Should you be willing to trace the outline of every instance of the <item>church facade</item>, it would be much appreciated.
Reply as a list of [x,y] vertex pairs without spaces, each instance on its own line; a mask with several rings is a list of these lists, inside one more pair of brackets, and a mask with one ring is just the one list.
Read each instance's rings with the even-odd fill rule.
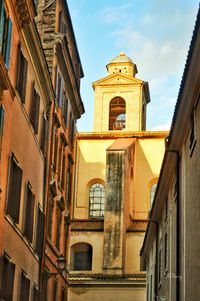
[[146,131],[146,108],[150,98],[148,83],[135,77],[137,73],[137,67],[132,60],[122,52],[107,65],[108,76],[94,82],[93,87],[95,95],[94,131],[89,133],[78,133],[76,138],[75,173],[73,196],[73,208],[70,243],[71,249],[70,255],[69,296],[69,301],[102,300],[122,300],[126,301],[130,300],[139,301],[145,300],[146,274],[140,271],[140,252],[148,219],[148,215],[156,186],[164,153],[165,141],[168,132]]

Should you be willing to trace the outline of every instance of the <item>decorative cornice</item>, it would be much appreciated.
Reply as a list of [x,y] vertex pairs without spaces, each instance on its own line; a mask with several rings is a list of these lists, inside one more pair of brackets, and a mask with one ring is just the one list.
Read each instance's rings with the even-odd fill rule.
[[81,132],[76,134],[76,138],[77,140],[82,139],[96,139],[123,138],[135,138],[133,137],[140,138],[165,138],[169,135],[169,131],[109,131],[105,132]]
[[15,3],[19,17],[21,27],[22,27],[28,24],[32,21],[34,16],[35,16],[35,13],[33,1],[21,0],[16,0]]

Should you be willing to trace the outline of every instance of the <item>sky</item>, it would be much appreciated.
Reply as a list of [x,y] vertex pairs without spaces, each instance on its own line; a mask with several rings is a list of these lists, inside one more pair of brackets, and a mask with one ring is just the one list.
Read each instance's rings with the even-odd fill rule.
[[147,130],[169,130],[184,68],[199,5],[199,0],[83,0],[67,0],[71,16],[84,73],[84,77],[81,81],[81,92],[82,98],[85,108],[85,113],[78,122],[78,131],[92,131],[93,126],[94,93],[91,83],[108,75],[106,68],[107,64],[122,51],[132,58],[138,69],[137,78],[149,82],[151,101],[147,108]]

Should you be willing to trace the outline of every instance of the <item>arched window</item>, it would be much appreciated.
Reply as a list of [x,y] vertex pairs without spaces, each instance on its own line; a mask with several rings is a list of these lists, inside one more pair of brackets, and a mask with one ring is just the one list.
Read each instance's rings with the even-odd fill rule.
[[92,218],[103,218],[104,214],[105,193],[105,186],[100,183],[96,183],[91,186],[90,185],[89,194],[89,217]]
[[157,185],[157,183],[156,183],[152,185],[150,191],[150,206],[152,206],[153,201],[156,189]]
[[92,246],[86,243],[77,243],[71,247],[71,257],[70,262],[71,270],[74,271],[85,271],[92,270],[92,252],[93,254]]
[[111,100],[110,104],[109,119],[109,130],[121,130],[125,129],[126,123],[126,104],[124,100],[120,97],[115,97],[115,98]]

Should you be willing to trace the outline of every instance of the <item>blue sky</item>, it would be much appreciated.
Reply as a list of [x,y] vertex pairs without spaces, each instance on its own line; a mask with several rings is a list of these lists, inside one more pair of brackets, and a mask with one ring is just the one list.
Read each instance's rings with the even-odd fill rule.
[[81,85],[81,92],[86,112],[78,122],[78,131],[91,131],[93,127],[93,119],[94,95],[91,83],[107,75],[106,69],[106,65],[111,59],[115,57],[122,51],[132,58],[137,65],[138,71],[137,77],[148,82],[150,87],[151,102],[148,106],[147,113],[147,129],[156,130],[169,129],[171,121],[189,46],[196,18],[199,2],[198,0],[96,0],[67,0],[69,7],[85,76],[82,80]]

